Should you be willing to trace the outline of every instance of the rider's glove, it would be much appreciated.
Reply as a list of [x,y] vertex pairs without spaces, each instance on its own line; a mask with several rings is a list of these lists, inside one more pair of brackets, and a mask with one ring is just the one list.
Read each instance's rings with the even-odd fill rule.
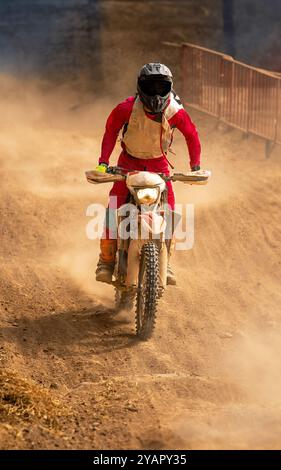
[[200,165],[195,166],[191,167],[191,170],[192,172],[200,170]]
[[95,168],[95,172],[96,171],[103,173],[106,173],[107,171],[108,165],[105,163],[101,163]]

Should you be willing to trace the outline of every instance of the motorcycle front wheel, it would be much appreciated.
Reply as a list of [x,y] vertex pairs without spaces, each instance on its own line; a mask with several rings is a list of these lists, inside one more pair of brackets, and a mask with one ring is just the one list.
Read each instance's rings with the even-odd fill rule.
[[157,303],[159,296],[159,251],[157,245],[152,241],[144,244],[141,251],[139,270],[136,306],[136,328],[137,336],[142,340],[146,340],[150,338],[152,334],[155,325],[157,308]]

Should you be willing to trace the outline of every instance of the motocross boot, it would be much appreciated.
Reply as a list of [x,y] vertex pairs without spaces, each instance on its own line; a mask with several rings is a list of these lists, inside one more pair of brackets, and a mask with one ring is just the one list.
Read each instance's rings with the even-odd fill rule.
[[111,283],[112,281],[112,276],[114,271],[115,265],[115,258],[117,247],[117,240],[108,239],[101,239],[100,244],[100,248],[101,250],[97,266],[96,273],[96,280],[100,282]]

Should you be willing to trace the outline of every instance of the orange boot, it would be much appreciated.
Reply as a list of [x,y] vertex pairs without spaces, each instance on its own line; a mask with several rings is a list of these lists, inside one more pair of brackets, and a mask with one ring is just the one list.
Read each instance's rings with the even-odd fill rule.
[[102,282],[111,283],[115,265],[115,257],[117,249],[117,240],[113,239],[100,239],[100,250],[101,250],[97,267],[96,272],[96,280]]

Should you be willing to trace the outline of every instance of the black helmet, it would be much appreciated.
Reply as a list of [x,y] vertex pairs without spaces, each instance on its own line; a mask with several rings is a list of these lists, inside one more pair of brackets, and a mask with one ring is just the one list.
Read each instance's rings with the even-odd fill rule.
[[137,89],[140,99],[145,106],[153,113],[160,113],[165,109],[172,89],[173,81],[172,74],[168,67],[163,64],[157,63],[150,63],[145,65],[141,68],[138,76]]

